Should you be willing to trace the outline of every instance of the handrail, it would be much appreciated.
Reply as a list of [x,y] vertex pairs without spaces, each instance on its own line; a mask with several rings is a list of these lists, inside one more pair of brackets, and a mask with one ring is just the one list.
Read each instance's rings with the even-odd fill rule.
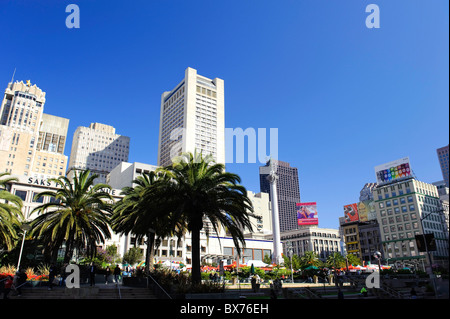
[[303,287],[304,291],[306,291],[307,295],[311,298],[316,299],[321,299],[321,296],[317,294],[308,287]]
[[157,281],[149,274],[148,273],[148,277],[150,277],[156,284],[169,298],[170,299],[172,299],[172,297],[167,293],[165,289],[161,287]]
[[390,295],[394,297],[399,299],[403,299],[403,295],[398,291],[394,289],[385,283],[382,283],[380,288],[384,291],[388,293]]
[[119,299],[122,299],[120,287],[119,282],[119,277],[122,277],[120,276],[119,276],[116,282],[116,287],[117,285],[119,295]]

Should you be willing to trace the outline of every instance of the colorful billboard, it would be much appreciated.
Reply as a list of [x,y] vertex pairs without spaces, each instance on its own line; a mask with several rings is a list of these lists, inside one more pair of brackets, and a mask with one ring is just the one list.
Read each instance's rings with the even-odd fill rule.
[[378,185],[386,184],[394,181],[408,178],[412,177],[412,172],[410,168],[409,156],[401,159],[394,161],[381,165],[375,167],[375,172]]
[[356,203],[348,205],[346,205],[344,207],[344,211],[345,221],[348,222],[358,221],[359,219],[358,208],[358,204]]
[[298,224],[299,226],[310,225],[318,225],[317,203],[315,202],[309,202],[307,203],[297,203],[297,218]]
[[371,200],[366,200],[358,203],[358,210],[359,220],[362,222],[366,222],[370,220],[376,219],[375,203]]

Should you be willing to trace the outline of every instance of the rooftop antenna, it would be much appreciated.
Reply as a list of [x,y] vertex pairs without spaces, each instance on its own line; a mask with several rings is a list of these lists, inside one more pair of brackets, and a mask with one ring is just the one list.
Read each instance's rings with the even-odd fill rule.
[[12,76],[11,83],[13,83],[15,74],[16,72],[16,68],[15,68]]

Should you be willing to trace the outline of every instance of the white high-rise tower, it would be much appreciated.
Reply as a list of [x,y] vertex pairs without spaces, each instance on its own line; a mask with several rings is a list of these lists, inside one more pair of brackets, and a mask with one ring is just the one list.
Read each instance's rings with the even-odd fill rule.
[[195,69],[187,68],[185,72],[185,77],[173,90],[163,93],[161,99],[160,127],[158,153],[158,166],[170,165],[173,157],[185,152],[198,153],[202,152],[204,156],[210,154],[214,158],[215,162],[225,164],[224,109],[224,81],[218,78],[212,79],[199,75]]

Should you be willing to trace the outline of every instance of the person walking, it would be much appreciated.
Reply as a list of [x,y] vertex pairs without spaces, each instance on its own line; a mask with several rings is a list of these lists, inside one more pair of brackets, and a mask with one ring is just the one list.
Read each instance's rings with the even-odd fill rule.
[[4,288],[4,292],[3,299],[9,299],[9,297],[8,296],[13,286],[13,278],[9,275],[8,275],[5,281]]
[[96,271],[96,267],[94,263],[91,263],[90,267],[89,268],[90,284],[91,288],[93,286],[95,286],[95,279]]
[[48,290],[52,290],[57,271],[56,272],[56,268],[54,264],[51,264],[50,268],[49,269],[49,285]]
[[415,289],[414,288],[413,286],[410,292],[411,299],[417,299],[417,293]]
[[361,292],[361,293],[363,297],[367,297],[368,295],[367,288],[366,290],[365,286],[363,286],[360,292]]
[[117,264],[114,270],[114,278],[117,285],[120,277],[121,271],[121,270],[118,264]]
[[65,285],[65,281],[67,276],[66,271],[66,269],[68,265],[67,263],[63,265],[60,270],[60,273],[59,286],[63,286]]
[[105,284],[108,284],[108,279],[111,274],[111,270],[109,266],[107,266],[105,273]]
[[16,292],[16,295],[18,295],[17,287],[19,286],[20,275],[19,277],[20,272],[18,271],[17,270],[13,278],[13,287]]
[[23,269],[21,269],[21,270],[17,272],[17,282],[15,286],[16,288],[17,296],[21,296],[22,294],[22,286],[26,283],[27,277],[28,279],[27,275]]

